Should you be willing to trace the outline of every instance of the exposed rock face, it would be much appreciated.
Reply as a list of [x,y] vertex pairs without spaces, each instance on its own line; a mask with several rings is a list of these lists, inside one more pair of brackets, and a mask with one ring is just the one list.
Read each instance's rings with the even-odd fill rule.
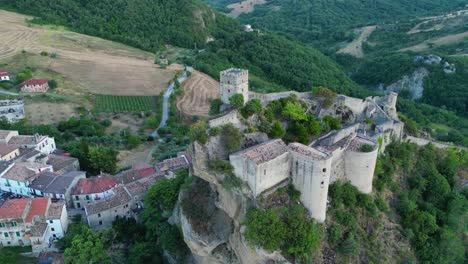
[[[207,225],[201,228],[185,214],[183,208],[173,214],[179,218],[180,225],[183,231],[184,239],[191,251],[197,263],[219,263],[250,264],[273,263],[290,263],[278,252],[267,252],[264,250],[252,247],[245,241],[241,224],[244,219],[247,210],[252,202],[244,186],[239,189],[227,190],[221,185],[224,175],[220,175],[213,173],[208,170],[208,161],[211,159],[227,157],[227,153],[220,147],[220,137],[213,137],[203,146],[197,143],[193,143],[189,148],[189,152],[192,159],[192,174],[207,182],[210,186],[211,192],[209,202],[204,202],[203,209],[206,213],[210,215]],[[248,145],[254,142],[261,142],[267,138],[264,134],[250,134],[243,140],[242,145]],[[188,190],[184,190],[179,197],[179,204],[190,189],[189,186]]]
[[424,78],[429,75],[429,71],[423,67],[417,69],[410,75],[405,75],[399,80],[387,86],[381,84],[374,89],[380,92],[386,93],[395,92],[400,93],[403,91],[409,91],[411,99],[415,100],[419,99],[423,96],[424,86]]

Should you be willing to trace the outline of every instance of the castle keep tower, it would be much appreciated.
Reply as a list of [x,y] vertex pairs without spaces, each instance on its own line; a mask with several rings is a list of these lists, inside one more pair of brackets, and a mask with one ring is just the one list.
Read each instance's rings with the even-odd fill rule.
[[220,95],[221,99],[224,104],[229,104],[229,98],[233,95],[238,94],[242,94],[244,98],[244,104],[249,100],[248,95],[249,92],[248,87],[248,70],[238,69],[233,68],[220,72]]

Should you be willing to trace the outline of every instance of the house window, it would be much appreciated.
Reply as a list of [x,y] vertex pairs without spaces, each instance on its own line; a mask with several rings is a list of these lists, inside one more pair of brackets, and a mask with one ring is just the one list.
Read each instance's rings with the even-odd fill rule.
[[52,224],[53,222],[53,220],[51,220],[48,222]]
[[18,186],[21,186],[20,182],[17,182]]
[[326,172],[326,168],[323,168],[323,172]]
[[75,196],[75,200],[79,201],[77,200],[79,200],[79,196]]
[[264,175],[266,175],[266,169],[264,169]]
[[55,229],[53,228],[51,228],[51,231],[55,231]]
[[56,238],[57,237],[56,234],[53,234],[53,237]]
[[8,238],[9,236],[9,235],[6,231],[4,234],[4,237]]
[[14,228],[15,227],[17,226],[17,222],[13,221],[12,220],[11,224]]
[[21,237],[20,232],[17,231],[16,234],[17,237],[20,237],[20,235]]
[[5,223],[0,223],[0,227],[6,227]]
[[99,221],[99,225],[102,225],[102,221]]
[[86,196],[86,200],[90,200],[89,196],[87,194]]
[[101,215],[102,214],[98,213],[98,217],[101,217]]
[[80,203],[77,203],[77,208],[81,208],[81,207]]

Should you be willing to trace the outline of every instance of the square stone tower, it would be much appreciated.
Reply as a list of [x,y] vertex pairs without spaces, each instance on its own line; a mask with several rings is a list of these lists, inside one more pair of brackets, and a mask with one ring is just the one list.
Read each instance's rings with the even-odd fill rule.
[[229,104],[229,98],[233,95],[238,94],[242,94],[244,98],[244,105],[249,99],[248,74],[248,70],[231,68],[220,73],[220,95],[221,99],[224,104]]

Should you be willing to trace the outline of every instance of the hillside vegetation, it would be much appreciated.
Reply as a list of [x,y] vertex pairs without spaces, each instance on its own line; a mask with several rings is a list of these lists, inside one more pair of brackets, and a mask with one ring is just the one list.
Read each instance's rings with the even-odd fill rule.
[[[195,64],[198,68],[214,77],[219,76],[219,71],[229,67],[244,67],[250,69],[253,90],[262,91],[296,90],[303,91],[319,85],[328,86],[340,92],[361,96],[365,92],[350,80],[336,63],[313,48],[307,47],[299,42],[269,33],[259,35],[242,33],[240,24],[236,20],[216,13],[206,6],[194,0],[184,0],[170,1],[152,0],[84,1],[70,0],[34,1],[30,0],[14,1],[0,0],[0,6],[36,16],[34,23],[49,23],[63,25],[80,32],[118,41],[147,50],[155,51],[161,48],[163,44],[169,44],[198,49],[207,46],[206,52],[201,52]],[[207,37],[212,37],[216,40],[206,46]]]
[[[327,41],[338,42],[353,39],[353,35],[348,29],[360,26],[404,19],[447,11],[459,7],[463,7],[468,1],[464,0],[416,0],[412,1],[402,0],[380,0],[372,1],[350,0],[345,1],[315,0],[272,0],[263,5],[257,5],[252,13],[243,14],[238,18],[243,22],[252,24],[256,27],[260,27],[290,35],[306,43],[314,43]],[[226,6],[233,2],[232,0],[204,0],[225,12]]]
[[63,25],[82,33],[101,37],[125,43],[132,46],[151,51],[157,51],[162,45],[167,43],[183,47],[194,48],[203,46],[207,39],[216,28],[217,20],[224,20],[223,16],[217,16],[208,8],[194,0],[175,0],[171,1],[157,0],[89,0],[85,1],[71,0],[19,0],[15,1],[5,0],[0,0],[0,6],[37,17],[34,22]]

